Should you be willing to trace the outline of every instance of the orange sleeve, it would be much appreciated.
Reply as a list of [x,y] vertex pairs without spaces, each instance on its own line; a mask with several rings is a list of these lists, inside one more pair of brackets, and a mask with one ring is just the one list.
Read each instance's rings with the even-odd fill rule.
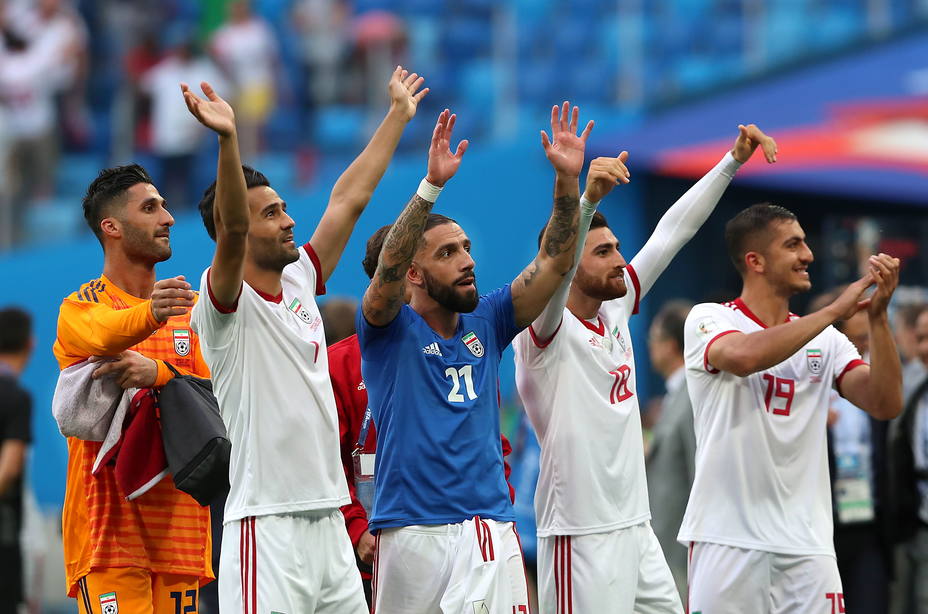
[[59,312],[57,338],[56,356],[61,363],[64,357],[58,354],[63,353],[70,357],[109,356],[118,354],[145,340],[155,331],[162,326],[152,315],[149,301],[145,301],[129,309],[116,310],[107,304],[77,300],[69,297],[63,301]]
[[[172,365],[179,373],[183,374],[192,375],[203,378],[210,378],[210,372],[200,352],[198,342],[194,348],[194,370],[189,370],[172,363]],[[174,377],[174,373],[166,366],[165,361],[156,359],[157,367],[158,370],[154,387],[159,387],[163,386]]]

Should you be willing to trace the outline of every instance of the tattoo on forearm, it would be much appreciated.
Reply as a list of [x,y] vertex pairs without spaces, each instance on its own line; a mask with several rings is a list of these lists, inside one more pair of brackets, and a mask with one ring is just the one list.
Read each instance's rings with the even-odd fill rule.
[[402,305],[404,293],[402,284],[386,290],[384,286],[402,282],[415,254],[423,233],[433,203],[414,195],[408,203],[386,236],[374,278],[363,300],[364,313],[370,319],[376,321],[394,316]]
[[546,254],[550,257],[556,257],[573,248],[567,244],[578,233],[576,228],[579,202],[579,197],[568,195],[557,197],[554,202],[553,212],[544,236],[543,245]]
[[525,287],[530,286],[534,279],[537,275],[539,271],[539,267],[536,261],[534,261],[526,267],[521,276],[522,282]]

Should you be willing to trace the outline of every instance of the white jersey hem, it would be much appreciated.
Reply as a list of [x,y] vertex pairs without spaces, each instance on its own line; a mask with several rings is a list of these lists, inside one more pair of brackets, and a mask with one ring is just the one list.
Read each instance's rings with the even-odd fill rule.
[[330,510],[335,510],[351,502],[350,497],[344,496],[339,498],[313,501],[259,506],[254,506],[232,512],[227,512],[223,520],[223,524],[240,520],[244,518],[269,515],[273,515]]
[[535,534],[539,537],[564,536],[577,536],[604,533],[610,532],[631,527],[650,521],[651,517],[650,511],[630,519],[608,524],[589,527],[566,527],[538,528]]
[[776,554],[800,556],[829,556],[836,559],[834,548],[828,548],[780,546],[758,542],[744,541],[735,539],[706,536],[699,536],[680,533],[676,541],[687,547],[691,543],[709,543]]

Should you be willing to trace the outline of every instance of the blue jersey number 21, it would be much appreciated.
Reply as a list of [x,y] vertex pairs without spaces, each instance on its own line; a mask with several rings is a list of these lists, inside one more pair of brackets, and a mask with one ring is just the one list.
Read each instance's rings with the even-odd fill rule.
[[452,388],[447,397],[449,402],[456,403],[461,403],[465,402],[464,395],[460,394],[461,384],[463,378],[466,392],[469,400],[473,400],[478,397],[474,389],[472,374],[472,365],[466,365],[458,369],[450,366],[445,372],[445,376],[451,378],[452,382]]

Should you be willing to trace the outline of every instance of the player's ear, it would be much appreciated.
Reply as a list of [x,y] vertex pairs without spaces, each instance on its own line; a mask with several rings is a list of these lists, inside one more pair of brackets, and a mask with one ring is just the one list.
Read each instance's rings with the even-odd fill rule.
[[117,238],[121,237],[121,228],[119,222],[113,217],[107,217],[100,221],[100,227],[104,235],[113,238]]
[[744,261],[747,271],[750,271],[761,274],[764,272],[765,260],[762,254],[758,252],[750,251],[744,255]]
[[425,287],[424,277],[419,266],[413,260],[407,272],[406,279],[407,286]]

